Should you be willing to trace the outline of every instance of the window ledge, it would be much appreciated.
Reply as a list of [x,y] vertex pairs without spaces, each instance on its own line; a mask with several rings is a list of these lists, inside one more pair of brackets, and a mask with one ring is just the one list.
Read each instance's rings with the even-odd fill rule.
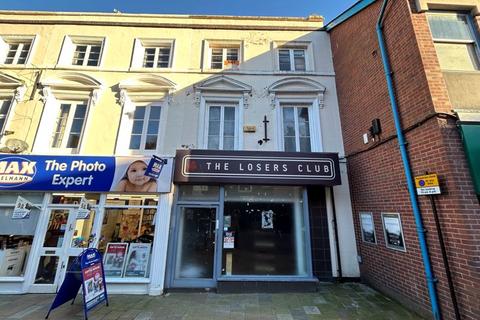
[[65,69],[82,70],[100,70],[102,67],[102,65],[98,66],[86,66],[70,65],[56,64],[55,68],[61,69]]
[[135,277],[129,278],[112,278],[106,277],[105,279],[107,284],[110,283],[128,284],[130,283],[135,284],[139,283],[140,284],[146,284],[150,283],[150,278],[133,278]]
[[24,277],[16,276],[12,276],[14,277],[0,277],[0,282],[22,282],[24,281]]
[[152,68],[146,67],[131,67],[130,66],[129,71],[138,72],[142,72],[140,71],[146,72],[150,71],[151,72],[160,72],[158,71],[165,72],[175,72],[174,68],[170,67],[166,68],[158,67],[150,67]]
[[297,282],[295,281],[302,282],[317,282],[319,279],[309,276],[297,276],[291,275],[293,276],[220,276],[217,281],[233,281],[231,282],[240,281],[249,281],[270,282],[274,281],[277,282]]
[[480,70],[444,70],[446,69],[440,71],[443,73],[448,73],[465,74],[480,74]]

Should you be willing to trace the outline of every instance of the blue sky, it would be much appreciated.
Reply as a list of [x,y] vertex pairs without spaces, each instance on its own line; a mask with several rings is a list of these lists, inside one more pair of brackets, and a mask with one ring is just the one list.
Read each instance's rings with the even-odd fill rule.
[[357,1],[355,0],[278,0],[239,0],[235,1],[215,0],[172,0],[168,1],[162,0],[68,0],[0,0],[0,10],[36,10],[59,11],[78,11],[111,12],[116,9],[126,13],[165,13],[176,14],[247,15],[280,16],[298,16],[305,17],[313,13],[319,14],[325,17],[326,23]]

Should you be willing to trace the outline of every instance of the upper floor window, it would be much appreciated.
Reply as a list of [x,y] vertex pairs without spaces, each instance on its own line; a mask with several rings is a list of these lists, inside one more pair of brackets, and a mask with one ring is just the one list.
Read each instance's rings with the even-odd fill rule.
[[0,63],[12,65],[22,65],[26,64],[30,54],[33,44],[34,37],[14,36],[7,36],[3,37],[0,37]]
[[447,13],[433,12],[428,14],[428,20],[439,62],[442,69],[447,70],[478,70],[480,65],[479,62],[479,48],[476,42],[473,28],[468,14],[452,13]]
[[91,44],[84,43],[80,44],[76,44],[72,62],[73,65],[86,66],[97,66],[99,65],[101,49],[101,44]]
[[279,70],[284,71],[306,71],[306,50],[304,49],[284,48],[280,48],[278,51],[279,66]]
[[174,40],[156,39],[135,39],[133,56],[132,61],[132,67],[137,68],[172,68]]
[[11,100],[0,100],[0,135],[5,132],[4,131],[6,123],[6,120],[8,116],[10,108],[11,102]]
[[87,103],[83,102],[62,102],[60,105],[59,112],[57,116],[53,134],[51,148],[71,149],[75,149],[79,147],[81,138],[83,132],[87,111]]
[[224,40],[205,40],[204,51],[203,64],[203,68],[209,70],[238,70],[240,64],[242,59],[242,41]]
[[161,106],[157,105],[142,105],[140,106],[136,106],[133,115],[133,120],[130,138],[129,146],[129,150],[144,151],[150,150],[151,151],[157,150],[157,146],[159,141],[160,120],[161,114]]
[[221,69],[236,68],[239,64],[239,47],[226,48],[228,47],[210,47],[211,53],[211,69]]
[[66,36],[63,43],[58,63],[64,66],[74,66],[93,67],[97,67],[101,65],[102,56],[104,48],[105,39],[101,37],[88,37]]
[[289,152],[311,152],[310,125],[309,106],[302,106],[286,105],[281,107],[283,134],[283,150]]
[[238,118],[237,111],[237,106],[229,105],[212,104],[208,106],[207,142],[207,149],[228,150],[235,150],[238,144],[237,125]]

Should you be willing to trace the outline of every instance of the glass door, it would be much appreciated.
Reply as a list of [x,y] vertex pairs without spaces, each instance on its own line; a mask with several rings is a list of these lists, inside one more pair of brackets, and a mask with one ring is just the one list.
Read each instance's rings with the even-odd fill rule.
[[215,287],[216,283],[215,266],[215,246],[217,242],[218,217],[217,216],[218,208],[207,206],[177,206],[176,229],[175,239],[174,260],[172,274],[172,287]]
[[42,246],[37,254],[37,259],[38,263],[30,292],[39,293],[54,293],[62,282],[69,265],[73,262],[74,258],[80,254],[88,245],[94,221],[95,212],[93,209],[88,216],[78,220],[76,214],[76,209],[72,208],[57,208],[50,209],[48,225],[45,231]]

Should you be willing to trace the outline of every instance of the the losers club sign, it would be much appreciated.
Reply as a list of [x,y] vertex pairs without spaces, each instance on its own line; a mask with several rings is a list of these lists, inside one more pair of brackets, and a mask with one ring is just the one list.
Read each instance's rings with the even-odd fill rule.
[[175,165],[174,183],[198,183],[213,184],[224,183],[247,184],[274,184],[297,185],[320,185],[331,186],[341,184],[338,155],[334,153],[307,153],[235,151],[189,150],[177,150]]

